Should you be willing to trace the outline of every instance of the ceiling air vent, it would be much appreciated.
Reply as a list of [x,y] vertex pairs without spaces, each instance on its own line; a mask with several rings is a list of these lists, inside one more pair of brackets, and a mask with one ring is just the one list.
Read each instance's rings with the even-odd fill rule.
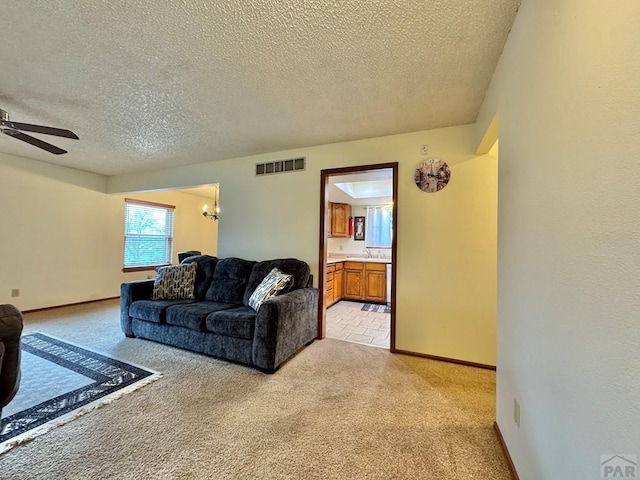
[[264,163],[256,164],[256,176],[278,173],[289,172],[301,170],[305,170],[305,163],[306,157],[297,158]]

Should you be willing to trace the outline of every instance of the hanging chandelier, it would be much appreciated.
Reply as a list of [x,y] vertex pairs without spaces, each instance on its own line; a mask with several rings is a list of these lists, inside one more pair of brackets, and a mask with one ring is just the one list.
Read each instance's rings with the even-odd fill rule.
[[205,203],[203,207],[202,215],[207,218],[214,220],[218,220],[220,211],[219,202],[219,185],[215,185],[214,196],[213,202],[211,207],[211,211],[209,211],[209,206]]

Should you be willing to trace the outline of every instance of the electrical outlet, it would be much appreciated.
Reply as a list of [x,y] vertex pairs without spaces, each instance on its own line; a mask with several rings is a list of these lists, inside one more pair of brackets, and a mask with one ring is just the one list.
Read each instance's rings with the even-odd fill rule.
[[520,425],[520,404],[516,398],[514,398],[513,409],[513,415],[514,421],[519,429]]
[[11,292],[11,296],[14,297],[19,297],[20,295],[20,290],[18,289],[12,289]]
[[429,151],[428,145],[421,145],[421,150],[420,148],[421,155],[426,155],[430,152]]

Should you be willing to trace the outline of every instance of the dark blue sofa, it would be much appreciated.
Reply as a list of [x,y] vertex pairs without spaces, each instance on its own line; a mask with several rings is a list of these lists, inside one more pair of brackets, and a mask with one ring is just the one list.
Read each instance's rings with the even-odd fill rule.
[[[121,287],[121,327],[126,337],[139,337],[194,351],[215,357],[245,364],[272,374],[284,362],[315,339],[317,332],[318,290],[312,287],[312,277],[308,263],[295,259],[279,259],[259,262],[234,258],[221,259],[205,255],[187,257],[182,263],[197,262],[197,269],[194,294],[196,298],[191,300],[151,300],[154,280],[146,280],[123,283]],[[265,301],[256,313],[248,304],[249,297],[274,266],[294,276],[292,287],[285,293]]]
[[5,304],[0,306],[0,416],[4,407],[15,397],[19,387],[21,375],[21,349],[20,345],[23,326],[23,318],[21,312],[13,305]]

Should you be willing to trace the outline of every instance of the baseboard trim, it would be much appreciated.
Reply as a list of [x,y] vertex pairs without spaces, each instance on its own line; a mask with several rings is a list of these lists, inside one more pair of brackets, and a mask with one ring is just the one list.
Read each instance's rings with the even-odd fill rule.
[[108,300],[112,300],[119,299],[119,295],[114,297],[110,297],[92,300],[73,303],[66,304],[47,307],[43,307],[34,309],[24,310],[20,311],[23,313],[31,313],[38,312],[55,309],[67,307],[94,303]]
[[512,476],[515,480],[519,480],[519,476],[516,469],[503,437],[497,422],[494,421],[494,428],[496,432],[498,440],[504,453],[509,465],[511,472]]
[[391,353],[395,353],[424,358],[434,360],[457,364],[490,370],[496,371],[496,366],[484,364],[462,360],[452,358],[433,355],[421,353],[402,350],[397,349],[393,349]]

